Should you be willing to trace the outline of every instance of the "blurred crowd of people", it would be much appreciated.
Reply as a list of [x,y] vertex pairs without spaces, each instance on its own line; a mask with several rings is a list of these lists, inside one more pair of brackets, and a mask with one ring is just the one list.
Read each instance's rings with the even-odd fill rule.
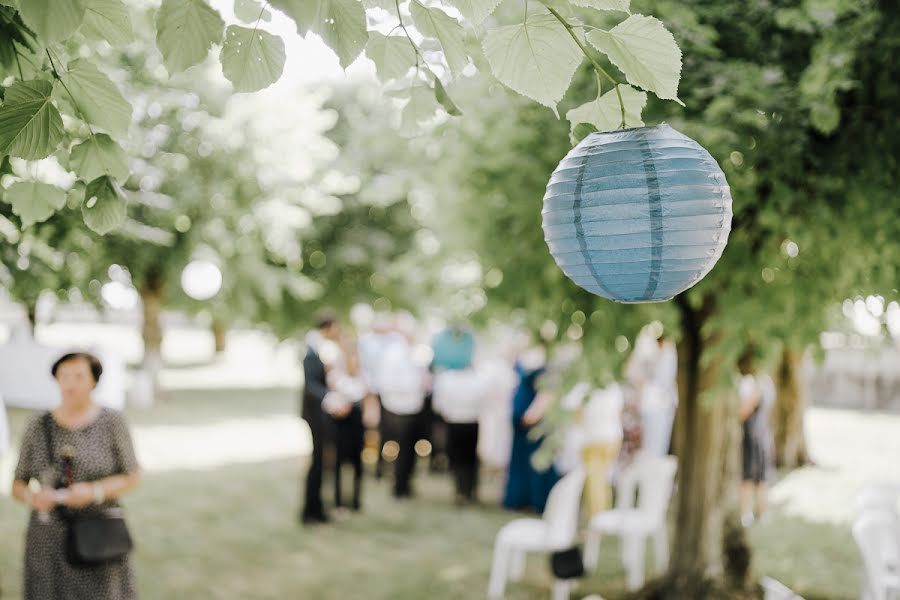
[[[457,504],[478,502],[479,475],[484,471],[504,479],[503,506],[542,512],[550,489],[564,472],[583,464],[588,472],[588,497],[593,513],[610,504],[609,484],[640,452],[657,458],[672,452],[672,434],[678,399],[677,383],[678,359],[675,344],[658,327],[648,326],[637,340],[625,368],[623,381],[595,391],[586,382],[561,391],[558,377],[549,385],[541,385],[548,370],[566,368],[549,364],[546,347],[508,329],[503,336],[476,337],[463,323],[450,324],[433,335],[409,313],[376,313],[370,309],[368,313],[351,315],[352,326],[325,314],[306,338],[302,415],[312,432],[313,448],[301,518],[306,524],[328,520],[322,497],[323,478],[333,484],[333,505],[359,511],[362,505],[364,457],[374,465],[376,477],[391,476],[396,498],[412,497],[414,472],[419,457],[427,457],[431,471],[451,471]],[[740,417],[743,429],[741,506],[744,523],[750,524],[765,512],[767,483],[773,473],[774,443],[770,424],[776,389],[770,376],[753,373],[747,356],[738,364],[741,376],[734,382],[740,398]],[[545,440],[535,430],[553,404],[572,415],[563,421],[564,442],[546,468],[536,469],[534,456]],[[0,411],[0,452],[9,444],[4,410]]]
[[[514,336],[504,344],[476,344],[475,335],[463,324],[451,324],[429,337],[410,313],[370,313],[347,326],[330,315],[322,316],[305,340],[303,414],[312,432],[313,450],[300,519],[307,524],[329,521],[322,494],[324,474],[332,473],[334,506],[358,511],[362,506],[364,456],[373,464],[377,478],[392,475],[394,497],[401,499],[414,496],[413,480],[418,457],[427,457],[430,470],[448,470],[453,480],[456,504],[477,503],[481,470],[504,476],[503,506],[509,509],[542,512],[551,488],[564,473],[578,465],[586,467],[588,501],[593,513],[610,507],[610,481],[639,454],[660,457],[670,453],[678,397],[677,382],[678,359],[674,342],[652,327],[639,338],[627,364],[623,381],[595,391],[586,383],[579,383],[563,394],[540,383],[550,367],[545,346]],[[747,372],[737,384],[742,400],[741,416],[744,432],[743,490],[745,521],[750,521],[765,508],[765,485],[771,466],[771,434],[767,424],[775,390],[770,381]],[[563,442],[546,468],[537,469],[534,455],[544,441],[544,432],[535,431],[553,404],[572,416],[565,420]],[[343,472],[352,468],[352,486],[347,486]]]

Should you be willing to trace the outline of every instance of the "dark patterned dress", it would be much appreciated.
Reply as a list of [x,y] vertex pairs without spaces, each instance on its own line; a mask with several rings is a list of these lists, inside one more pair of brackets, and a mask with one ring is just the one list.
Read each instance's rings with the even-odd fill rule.
[[[124,417],[116,411],[104,407],[95,420],[83,428],[72,430],[63,427],[50,418],[54,460],[48,456],[43,414],[29,424],[22,442],[22,448],[14,479],[26,482],[35,479],[48,486],[58,479],[60,466],[57,462],[64,448],[72,454],[74,482],[93,482],[110,476],[136,472],[138,467],[129,431]],[[49,515],[31,514],[26,536],[24,568],[24,600],[134,600],[137,596],[129,558],[87,568],[69,566],[65,556],[65,524],[55,511]],[[118,508],[118,504],[112,501],[99,506],[79,510],[92,510]]]

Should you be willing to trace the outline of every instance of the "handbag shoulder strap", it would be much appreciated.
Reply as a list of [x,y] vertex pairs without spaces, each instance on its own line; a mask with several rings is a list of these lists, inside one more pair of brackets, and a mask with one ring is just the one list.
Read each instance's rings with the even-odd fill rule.
[[52,429],[53,425],[52,420],[52,414],[48,410],[42,417],[42,425],[44,434],[46,451],[48,463],[52,465],[55,461],[55,457],[53,449],[53,442]]

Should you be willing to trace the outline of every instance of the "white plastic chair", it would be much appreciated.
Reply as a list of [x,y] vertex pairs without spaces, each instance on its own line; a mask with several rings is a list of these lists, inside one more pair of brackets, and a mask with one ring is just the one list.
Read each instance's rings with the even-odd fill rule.
[[[500,530],[496,537],[488,593],[489,599],[503,598],[507,579],[518,581],[524,576],[527,552],[551,552],[570,548],[575,544],[585,475],[583,468],[577,468],[562,478],[551,490],[542,518],[522,518],[511,521]],[[554,583],[553,600],[566,600],[571,588],[571,582],[560,580]]]
[[[666,516],[673,489],[677,463],[674,456],[654,457],[645,455],[637,458],[620,476],[616,489],[616,504],[614,509],[596,514],[591,518],[585,546],[585,566],[592,570],[596,568],[599,556],[599,546],[601,535],[619,536],[622,541],[622,558],[626,571],[627,585],[630,590],[636,590],[644,583],[645,551],[647,539],[652,538],[655,551],[655,567],[658,574],[668,566],[669,552]],[[638,498],[635,506],[636,491]]]
[[769,577],[762,577],[761,582],[764,592],[764,600],[803,600],[802,598],[777,580]]
[[900,508],[900,486],[895,484],[871,482],[863,486],[855,497],[855,507],[857,515],[861,515],[870,510],[898,511]]
[[864,569],[864,582],[862,600],[900,600],[900,518],[895,511],[870,510],[858,517],[853,526],[853,535],[862,557]]

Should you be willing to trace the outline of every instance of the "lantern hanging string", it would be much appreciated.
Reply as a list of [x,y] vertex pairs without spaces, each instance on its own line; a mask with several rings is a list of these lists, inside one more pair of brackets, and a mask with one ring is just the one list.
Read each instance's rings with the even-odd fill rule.
[[545,4],[547,9],[566,29],[575,42],[589,60],[598,76],[598,96],[600,95],[599,80],[599,75],[603,75],[607,79],[613,84],[621,109],[621,123],[620,128],[625,130],[626,124],[626,111],[624,103],[619,87],[620,83],[614,78],[598,63],[578,37],[571,24],[555,9]]

